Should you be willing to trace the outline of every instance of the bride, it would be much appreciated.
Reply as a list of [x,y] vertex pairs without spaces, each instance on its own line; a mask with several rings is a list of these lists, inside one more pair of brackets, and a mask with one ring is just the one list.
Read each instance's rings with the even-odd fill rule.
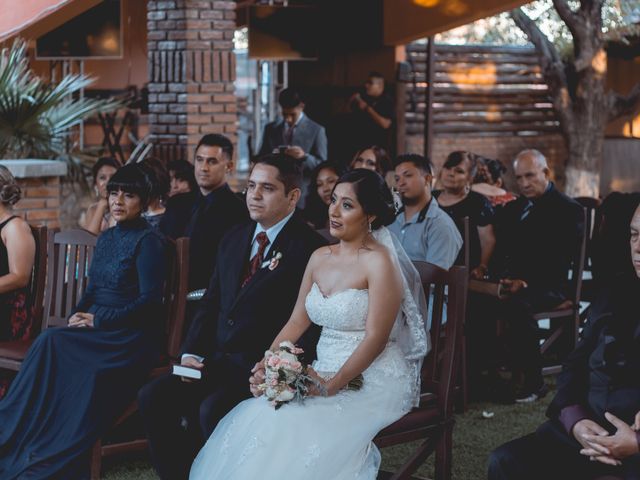
[[[419,393],[419,373],[422,360],[430,347],[421,313],[427,310],[419,277],[403,250],[384,226],[394,220],[393,198],[381,177],[373,171],[358,169],[343,175],[335,186],[329,209],[331,235],[340,240],[339,244],[321,248],[313,254],[308,264],[293,314],[271,345],[273,350],[284,340],[296,342],[313,322],[323,327],[317,350],[317,359],[309,371],[320,383],[302,403],[291,402],[276,411],[264,397],[243,401],[222,420],[196,458],[190,473],[190,480],[228,480],[298,478],[325,480],[354,479],[375,479],[380,465],[380,453],[371,441],[379,431],[400,418],[417,404]],[[254,368],[250,383],[254,396],[259,397],[257,386],[265,376],[261,363]],[[364,380],[361,390],[345,390],[345,386],[361,373]]]

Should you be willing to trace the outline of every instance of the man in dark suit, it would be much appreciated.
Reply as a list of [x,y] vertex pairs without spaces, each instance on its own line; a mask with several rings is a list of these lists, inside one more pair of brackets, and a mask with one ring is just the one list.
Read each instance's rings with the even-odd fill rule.
[[631,480],[640,478],[640,376],[640,317],[637,306],[640,293],[640,207],[631,219],[631,260],[635,272],[621,273],[602,290],[592,306],[581,340],[566,362],[557,382],[557,393],[547,412],[549,420],[534,433],[507,443],[492,452],[489,463],[489,480],[578,479],[590,479],[599,478]]
[[206,289],[215,267],[217,249],[221,239],[230,228],[247,220],[248,216],[246,208],[229,187],[226,180],[226,175],[233,170],[233,145],[226,136],[218,134],[209,134],[202,137],[196,148],[194,162],[194,172],[199,191],[174,195],[169,199],[164,216],[160,224],[160,230],[169,237],[174,239],[185,236],[190,238],[190,253],[189,290]]
[[283,154],[274,154],[264,158],[253,168],[248,182],[247,203],[252,221],[236,226],[223,239],[218,250],[216,270],[192,323],[183,346],[182,365],[203,371],[202,380],[190,381],[171,375],[160,378],[144,387],[139,394],[139,404],[146,427],[154,466],[163,480],[180,480],[186,478],[193,459],[220,419],[240,401],[250,396],[248,379],[252,368],[262,357],[292,312],[306,265],[312,252],[327,242],[293,214],[300,195],[300,170],[294,159]]
[[533,317],[534,313],[558,307],[567,298],[568,273],[572,260],[576,257],[583,230],[584,218],[582,207],[576,202],[557,190],[549,178],[550,172],[545,158],[538,150],[526,150],[518,154],[514,162],[514,172],[522,196],[504,206],[495,220],[497,243],[493,259],[494,269],[509,296],[498,304],[499,316],[507,322],[507,346],[511,354],[514,369],[523,373],[524,383],[516,398],[516,402],[529,403],[547,394],[541,374],[542,361],[539,345],[538,326]]
[[316,166],[327,159],[327,139],[324,127],[310,119],[304,112],[305,105],[299,93],[291,88],[283,90],[279,96],[279,102],[282,112],[282,118],[265,126],[262,143],[259,153],[260,156],[280,151],[296,159],[302,167],[303,177],[302,194],[298,204],[299,208],[304,208],[304,203],[309,185],[311,173]]

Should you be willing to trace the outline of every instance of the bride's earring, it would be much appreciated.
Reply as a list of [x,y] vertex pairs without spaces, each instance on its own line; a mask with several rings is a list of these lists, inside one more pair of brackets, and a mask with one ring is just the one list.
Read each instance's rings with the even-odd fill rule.
[[372,232],[372,223],[370,222],[368,222],[368,233],[371,234]]

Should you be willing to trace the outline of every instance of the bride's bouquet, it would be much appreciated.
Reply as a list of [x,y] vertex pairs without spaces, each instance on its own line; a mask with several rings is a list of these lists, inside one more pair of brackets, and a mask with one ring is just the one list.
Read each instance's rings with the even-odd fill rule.
[[[293,400],[301,402],[308,395],[310,386],[316,386],[321,392],[326,390],[322,384],[308,374],[308,366],[301,361],[301,356],[305,351],[288,341],[280,342],[278,350],[274,352],[270,350],[265,352],[265,380],[258,387],[277,410],[283,405]],[[359,390],[362,385],[362,375],[352,380],[346,388],[352,390]]]
[[298,356],[304,353],[303,349],[296,347],[293,343],[286,341],[279,344],[279,349],[274,352],[268,349],[265,353],[265,378],[263,383],[257,387],[264,392],[266,397],[277,410],[283,405],[293,400],[302,401],[308,393],[309,385],[314,384],[314,379],[307,374],[307,366],[303,364]]

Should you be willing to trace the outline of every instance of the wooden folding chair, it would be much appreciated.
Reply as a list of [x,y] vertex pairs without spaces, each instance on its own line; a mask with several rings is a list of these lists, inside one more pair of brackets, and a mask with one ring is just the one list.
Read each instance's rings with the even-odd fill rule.
[[[164,299],[167,314],[165,322],[166,348],[165,354],[156,368],[150,373],[149,380],[156,378],[169,372],[172,364],[179,363],[180,351],[183,333],[188,289],[189,267],[189,238],[179,238],[175,243],[171,241],[172,249],[169,262],[170,266],[167,277]],[[115,443],[103,444],[103,439],[99,439],[94,445],[92,452],[91,465],[91,480],[99,480],[103,458],[125,453],[142,452],[147,450],[147,438],[136,438]],[[137,400],[134,400],[127,408],[115,423],[114,427],[121,425],[138,410]]]
[[47,256],[46,252],[47,238],[47,226],[31,226],[31,231],[34,237],[35,243],[35,255],[34,262],[27,290],[27,310],[31,318],[31,327],[30,338],[10,341],[0,342],[0,369],[5,369],[14,371],[18,371],[25,356],[35,337],[41,329],[47,265]]
[[[536,312],[533,319],[537,321],[548,319],[551,327],[557,323],[557,327],[549,329],[549,334],[541,345],[540,350],[542,354],[546,354],[550,347],[564,337],[568,340],[567,345],[567,353],[573,350],[577,342],[581,323],[580,312],[580,303],[585,262],[588,236],[586,216],[587,210],[583,209],[585,219],[581,238],[579,242],[577,251],[572,262],[571,271],[571,296],[555,308],[549,311]],[[543,375],[558,374],[562,368],[561,363],[543,368]]]
[[48,258],[47,281],[43,322],[43,328],[59,326],[66,326],[68,318],[84,293],[88,282],[89,268],[97,240],[97,236],[83,229],[75,229],[63,231],[50,231],[47,250]]
[[[426,297],[433,290],[433,311],[430,331],[432,347],[422,367],[422,392],[419,406],[414,409],[402,418],[379,433],[373,441],[381,448],[421,440],[420,444],[406,461],[392,476],[392,480],[409,479],[431,453],[435,452],[435,480],[451,479],[452,459],[452,439],[454,420],[455,381],[459,370],[461,337],[465,317],[468,271],[463,267],[452,267],[448,272],[425,262],[413,262],[420,274]],[[447,308],[446,323],[443,323],[443,307],[446,302]]]

